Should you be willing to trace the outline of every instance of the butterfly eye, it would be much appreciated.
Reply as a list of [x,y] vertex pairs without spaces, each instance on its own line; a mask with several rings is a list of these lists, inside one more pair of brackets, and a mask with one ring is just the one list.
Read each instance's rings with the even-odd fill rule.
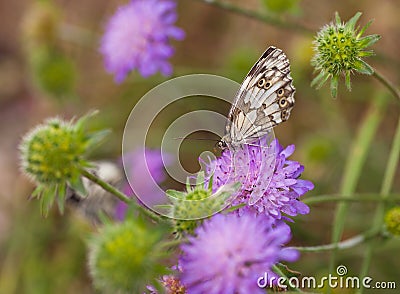
[[279,102],[280,107],[286,107],[286,106],[288,103],[287,99],[284,97],[280,99]]
[[261,88],[265,85],[266,81],[265,78],[262,78],[258,81],[257,86]]
[[282,97],[284,93],[284,89],[282,88],[280,88],[277,93],[278,97]]

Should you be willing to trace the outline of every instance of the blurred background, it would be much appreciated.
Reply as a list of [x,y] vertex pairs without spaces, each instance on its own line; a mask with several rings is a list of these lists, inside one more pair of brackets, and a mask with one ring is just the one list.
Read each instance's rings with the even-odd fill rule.
[[[105,71],[102,57],[98,49],[106,21],[124,1],[54,1],[0,0],[0,187],[0,293],[93,293],[86,268],[86,253],[85,240],[95,228],[69,210],[61,217],[55,208],[47,218],[40,217],[38,202],[28,200],[33,187],[19,171],[18,160],[18,145],[24,133],[47,117],[57,115],[67,118],[78,117],[93,109],[100,109],[100,114],[93,119],[92,129],[111,128],[113,131],[108,140],[93,154],[93,159],[120,159],[123,128],[131,109],[145,93],[168,78],[158,75],[145,79],[133,71],[122,84],[116,84],[112,76]],[[178,5],[178,26],[184,29],[187,37],[182,41],[172,43],[176,50],[173,59],[174,77],[192,73],[207,73],[221,75],[241,83],[250,68],[268,46],[274,45],[284,50],[290,60],[296,93],[296,105],[289,120],[275,129],[275,134],[282,145],[296,144],[296,150],[291,159],[299,161],[306,166],[302,178],[313,181],[316,188],[305,196],[337,193],[351,144],[372,100],[383,95],[385,99],[384,111],[357,188],[358,192],[379,192],[399,113],[399,105],[376,80],[366,76],[353,75],[353,92],[348,92],[341,82],[337,99],[331,99],[328,85],[317,91],[309,86],[314,73],[311,64],[313,34],[334,18],[334,12],[338,11],[343,20],[347,20],[358,11],[362,12],[360,26],[374,19],[366,34],[381,34],[382,38],[373,48],[377,55],[365,60],[397,85],[400,81],[400,62],[398,50],[400,46],[400,6],[398,0],[366,1],[351,0],[331,1],[327,0],[251,1],[226,0],[227,2],[258,13],[269,13],[282,20],[289,20],[311,29],[314,33],[271,25],[209,5],[201,1],[179,0]],[[330,243],[335,203],[311,205],[311,214],[294,218],[292,245],[309,246]],[[374,280],[395,281],[400,288],[399,240],[392,240],[380,242],[373,256],[370,273]],[[203,103],[189,99],[184,103],[173,105],[154,124],[154,138],[148,139],[148,147],[157,148],[157,132],[162,133],[170,120],[176,118],[180,112],[196,109],[210,109],[227,115],[230,106],[210,99]],[[351,204],[346,221],[344,239],[369,229],[376,205],[372,203]],[[321,276],[327,273],[329,253],[304,253],[299,261],[290,267],[307,276]],[[197,153],[205,149],[212,149],[213,144],[184,141],[180,155],[184,166],[194,173],[198,168]],[[364,245],[340,252],[339,262],[346,265],[352,275],[359,274]],[[49,52],[40,50],[40,43],[51,42],[56,49]],[[392,192],[400,191],[399,169]]]

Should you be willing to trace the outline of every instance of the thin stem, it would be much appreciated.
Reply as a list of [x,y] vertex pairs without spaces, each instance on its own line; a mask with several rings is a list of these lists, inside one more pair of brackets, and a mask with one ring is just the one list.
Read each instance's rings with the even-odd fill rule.
[[134,206],[144,214],[156,221],[162,221],[163,219],[159,216],[153,213],[149,210],[143,207],[124,194],[114,187],[93,174],[88,171],[84,169],[81,169],[81,171],[82,175],[94,183],[98,185],[108,192],[115,196],[123,202]]
[[224,1],[224,2],[216,0],[196,0],[194,1],[202,2],[209,5],[222,9],[247,17],[261,21],[265,23],[273,25],[282,28],[296,31],[300,31],[307,34],[311,35],[314,31],[307,27],[289,20],[284,20],[276,16],[270,15],[265,14],[267,13],[261,13],[243,8]]
[[[366,160],[366,155],[382,116],[383,109],[386,104],[386,99],[382,96],[374,98],[362,123],[347,159],[342,184],[339,192],[345,197],[353,194],[356,188],[364,164]],[[349,204],[348,202],[341,202],[337,207],[335,215],[334,224],[332,234],[332,243],[337,243],[340,241],[343,231]],[[329,269],[330,273],[334,271],[337,252],[335,248],[331,254]]]
[[381,74],[375,70],[374,69],[374,73],[371,75],[375,78],[385,86],[399,101],[400,103],[400,93],[398,89],[388,80]]
[[327,202],[363,202],[367,201],[374,202],[395,202],[400,201],[400,194],[387,194],[385,198],[382,197],[376,193],[369,194],[363,194],[341,195],[340,194],[334,195],[322,195],[309,197],[302,200],[305,204],[311,205],[315,204]]
[[[399,159],[400,149],[400,116],[399,119],[396,131],[387,163],[383,180],[380,193],[382,201],[378,206],[376,210],[374,219],[373,228],[377,229],[383,225],[384,221],[385,203],[389,196],[388,194],[392,186]],[[367,276],[371,262],[374,249],[376,244],[372,243],[368,243],[365,251],[363,264],[362,265],[360,276],[363,277]],[[358,292],[361,294],[363,292],[363,288],[361,287]]]
[[[272,268],[275,273],[276,273],[280,276],[286,279],[286,280],[290,280],[289,279],[281,270],[277,265],[273,265]],[[305,292],[302,291],[298,288],[293,288],[293,291],[303,293]]]
[[380,231],[376,232],[375,230],[371,230],[363,234],[357,235],[353,237],[346,240],[344,240],[338,243],[334,243],[323,245],[315,246],[301,247],[288,247],[288,249],[295,249],[299,251],[306,252],[317,252],[333,250],[339,250],[348,249],[356,246],[380,234]]

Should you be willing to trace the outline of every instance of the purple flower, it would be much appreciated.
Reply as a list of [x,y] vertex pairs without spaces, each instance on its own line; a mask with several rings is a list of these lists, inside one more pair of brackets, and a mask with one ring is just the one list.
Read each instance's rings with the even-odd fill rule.
[[170,44],[170,39],[175,39],[180,40],[184,38],[184,31],[174,26],[177,17],[176,12],[176,3],[172,0],[132,0],[128,4],[121,6],[108,22],[105,33],[101,41],[100,51],[104,55],[106,68],[108,72],[115,74],[115,79],[118,83],[122,82],[130,71],[137,69],[144,78],[154,74],[158,71],[165,75],[172,74],[172,68],[167,59],[173,55],[174,51]]
[[273,228],[271,224],[271,220],[263,216],[246,213],[241,216],[235,214],[223,215],[219,214],[206,221],[196,231],[196,237],[189,237],[189,243],[181,245],[182,253],[180,264],[182,268],[181,280],[189,293],[266,293],[257,286],[257,279],[267,273],[269,277],[278,275],[272,272],[271,267],[281,260],[294,261],[298,258],[298,252],[293,249],[283,248],[283,245],[289,241],[291,237],[289,227],[285,225],[279,225]]
[[299,197],[314,188],[313,184],[309,181],[298,179],[305,168],[298,162],[286,159],[295,151],[295,145],[290,145],[284,149],[278,142],[278,140],[274,140],[269,146],[266,142],[266,139],[261,139],[254,145],[244,145],[242,149],[235,150],[234,163],[232,159],[232,152],[226,149],[219,158],[208,164],[207,169],[210,175],[215,168],[213,180],[213,189],[217,189],[224,184],[231,182],[239,182],[242,184],[240,192],[231,205],[247,204],[238,210],[239,214],[249,211],[258,214],[264,214],[276,220],[291,220],[283,215],[294,216],[298,214],[305,214],[309,213],[309,207],[298,199]]
[[[138,149],[124,155],[124,164],[127,176],[129,177],[127,182],[123,186],[122,190],[126,195],[131,196],[135,195],[139,197],[139,199],[147,205],[157,203],[160,199],[164,199],[165,195],[154,184],[159,184],[165,179],[164,166],[170,164],[172,160],[170,154],[165,154],[161,155],[161,150]],[[127,205],[122,201],[118,203],[116,210],[116,219],[123,221],[127,207]],[[145,169],[147,168],[152,179],[146,177]],[[134,192],[132,189],[133,186]]]

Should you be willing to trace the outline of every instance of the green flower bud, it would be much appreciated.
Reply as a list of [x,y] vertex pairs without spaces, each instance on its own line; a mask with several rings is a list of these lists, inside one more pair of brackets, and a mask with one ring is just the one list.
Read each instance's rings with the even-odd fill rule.
[[67,122],[57,118],[53,118],[48,120],[43,124],[36,127],[25,136],[20,144],[21,166],[23,170],[33,182],[38,185],[32,196],[40,198],[42,205],[42,213],[46,214],[53,203],[57,199],[60,210],[63,211],[66,190],[66,186],[68,185],[80,192],[85,194],[81,178],[81,170],[90,166],[85,157],[90,149],[103,138],[106,133],[104,131],[89,134],[85,132],[84,127],[88,117],[87,115],[76,122],[71,121]]
[[33,79],[37,86],[43,91],[57,98],[67,97],[74,93],[76,78],[76,69],[72,60],[60,51],[53,48],[39,47],[35,47],[30,54],[33,74]]
[[385,216],[385,222],[387,230],[392,234],[396,236],[400,236],[400,207],[394,207],[387,212]]
[[187,193],[174,190],[167,190],[166,193],[173,205],[166,206],[170,209],[169,216],[173,219],[174,227],[174,231],[177,237],[181,237],[185,234],[193,234],[197,226],[201,223],[201,219],[206,218],[224,209],[229,203],[229,199],[236,190],[240,187],[240,183],[230,184],[223,186],[213,194],[212,189],[212,179],[209,180],[209,184],[207,188],[204,187],[205,182],[204,177],[204,172],[199,172],[196,179],[196,184],[193,188],[187,181]]
[[380,39],[380,35],[372,35],[361,37],[371,23],[371,21],[360,30],[355,26],[362,13],[358,12],[346,23],[342,23],[338,13],[336,13],[336,23],[332,23],[323,27],[318,33],[314,42],[314,50],[315,54],[311,62],[315,69],[319,73],[310,84],[319,88],[331,77],[331,96],[336,98],[339,79],[340,75],[345,76],[345,83],[349,91],[351,90],[350,74],[354,71],[364,74],[372,75],[374,71],[372,67],[362,60],[362,57],[373,55],[373,51],[365,51],[366,48],[372,45]]
[[164,251],[160,245],[162,234],[160,230],[154,227],[149,227],[141,220],[127,219],[124,223],[107,224],[89,241],[89,268],[95,287],[105,293],[143,293],[147,285],[151,283],[154,278],[166,273],[166,269],[160,265],[159,261],[164,254]]

